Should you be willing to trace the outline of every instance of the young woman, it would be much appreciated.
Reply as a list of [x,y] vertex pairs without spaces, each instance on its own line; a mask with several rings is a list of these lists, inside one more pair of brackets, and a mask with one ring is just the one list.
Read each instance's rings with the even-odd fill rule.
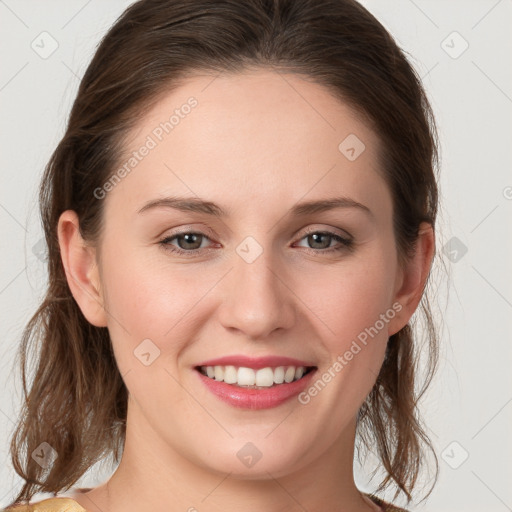
[[[82,80],[64,136],[50,160],[41,185],[40,202],[49,254],[49,280],[46,298],[26,328],[21,347],[26,400],[12,444],[13,467],[26,482],[11,506],[18,511],[270,511],[350,512],[402,510],[376,496],[392,484],[410,503],[431,446],[417,411],[417,399],[432,377],[437,357],[437,338],[425,292],[434,255],[437,203],[435,130],[429,103],[413,69],[384,27],[355,0],[142,0],[131,5],[105,36]],[[383,478],[374,494],[358,490],[353,472],[355,450],[360,458],[372,451],[379,459]],[[429,353],[423,389],[417,383],[417,339],[409,321],[416,310],[425,316]],[[94,489],[72,488],[88,468],[111,454],[118,466],[111,478]],[[37,341],[36,369],[27,386],[28,352]],[[51,492],[55,497],[32,503],[35,492]]]

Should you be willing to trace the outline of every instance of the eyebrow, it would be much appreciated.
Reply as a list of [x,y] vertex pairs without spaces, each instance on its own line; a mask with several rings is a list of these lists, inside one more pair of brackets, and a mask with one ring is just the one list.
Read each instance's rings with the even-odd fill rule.
[[[137,211],[140,214],[152,209],[161,208],[171,208],[186,212],[192,212],[205,214],[221,218],[230,217],[229,213],[214,202],[208,201],[195,197],[165,197],[149,201]],[[310,214],[317,213],[339,208],[356,208],[374,218],[373,212],[366,206],[348,197],[335,197],[333,198],[308,201],[297,204],[291,208],[289,213],[293,216],[305,216]]]

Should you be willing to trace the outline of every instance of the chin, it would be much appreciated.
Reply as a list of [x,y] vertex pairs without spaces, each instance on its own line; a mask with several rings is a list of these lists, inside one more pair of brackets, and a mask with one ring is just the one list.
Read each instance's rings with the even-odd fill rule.
[[[230,478],[242,480],[269,480],[269,474],[273,477],[281,477],[294,472],[307,464],[299,450],[294,453],[285,453],[267,441],[264,448],[260,442],[260,448],[254,443],[244,441],[241,443],[234,442],[237,446],[236,451],[231,447],[222,453],[211,453],[211,458],[208,460],[202,460],[201,463],[204,467],[223,475],[229,474]],[[217,462],[212,466],[212,458]]]

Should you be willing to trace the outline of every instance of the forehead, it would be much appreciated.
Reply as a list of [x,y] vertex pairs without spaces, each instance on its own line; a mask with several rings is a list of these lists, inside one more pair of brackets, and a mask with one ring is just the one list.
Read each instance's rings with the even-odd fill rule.
[[379,141],[376,135],[356,114],[352,109],[335,97],[324,87],[300,75],[267,70],[253,70],[245,73],[216,75],[198,74],[190,77],[179,86],[160,97],[158,101],[141,119],[125,142],[125,153],[118,165],[127,168],[126,176],[109,194],[114,201],[117,196],[138,206],[144,201],[167,195],[195,195],[226,206],[233,211],[242,208],[261,209],[262,201],[267,204],[291,205],[301,199],[312,199],[327,195],[350,195],[360,203],[380,201],[383,208],[390,208],[390,198],[379,167]]

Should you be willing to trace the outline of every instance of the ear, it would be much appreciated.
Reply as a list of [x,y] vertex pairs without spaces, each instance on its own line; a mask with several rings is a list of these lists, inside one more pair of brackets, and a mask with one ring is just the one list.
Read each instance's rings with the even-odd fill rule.
[[58,224],[58,237],[61,256],[68,284],[73,295],[83,314],[90,323],[98,327],[105,327],[107,322],[100,282],[99,270],[96,261],[96,250],[84,242],[79,230],[79,220],[75,211],[67,210],[61,214]]
[[393,304],[397,303],[401,305],[401,308],[394,318],[390,320],[388,332],[389,336],[396,333],[407,324],[417,308],[423,294],[424,288],[429,274],[435,250],[435,238],[433,229],[430,223],[424,222],[419,225],[418,239],[413,257],[406,262],[405,267],[399,270],[395,284],[395,290]]

